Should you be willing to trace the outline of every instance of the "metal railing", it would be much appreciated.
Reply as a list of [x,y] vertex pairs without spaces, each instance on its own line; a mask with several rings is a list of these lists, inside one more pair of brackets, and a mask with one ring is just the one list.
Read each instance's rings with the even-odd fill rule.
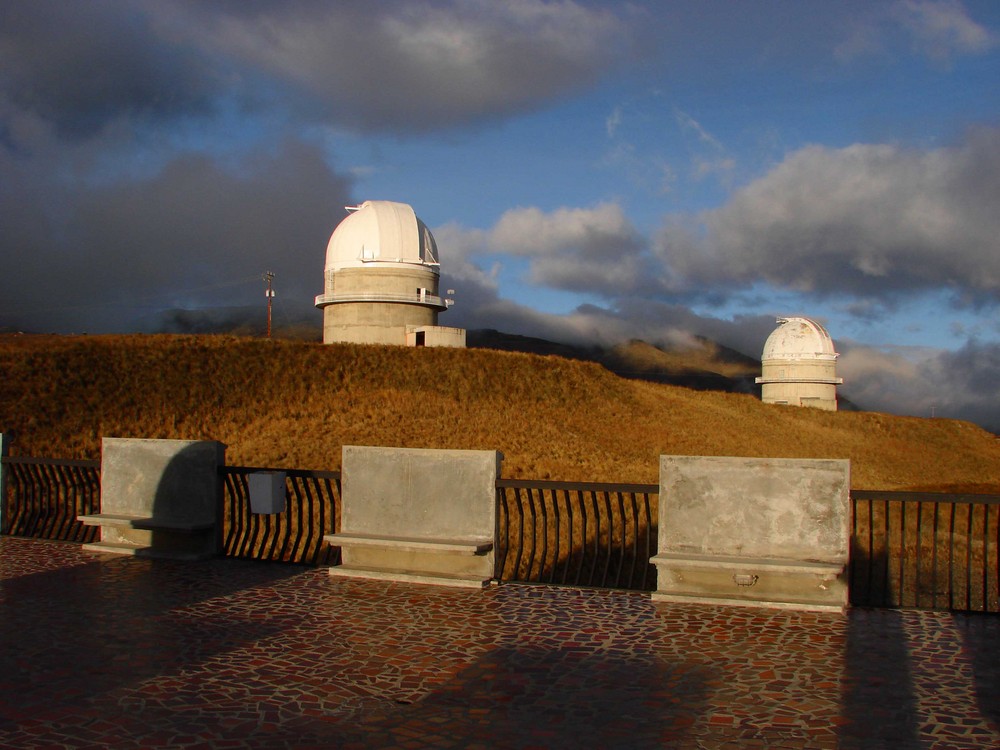
[[1000,495],[958,495],[935,493],[855,491],[851,492],[853,516],[850,587],[852,604],[878,607],[944,609],[959,611],[1000,612]]
[[[221,552],[228,556],[252,559],[322,565],[339,563],[339,548],[332,548],[322,537],[339,529],[341,508],[340,473],[333,471],[316,471],[243,467],[223,467],[219,469],[224,481],[219,528]],[[251,511],[247,476],[260,471],[283,471],[285,475],[285,511],[275,514],[258,514]]]
[[655,568],[648,561],[656,553],[657,537],[656,529],[658,485],[629,484],[577,483],[545,481],[497,480],[497,548],[495,576],[498,580],[646,590],[655,589]]
[[3,456],[1,460],[7,490],[4,497],[0,497],[0,534],[86,543],[96,541],[100,530],[96,527],[83,525],[76,516],[98,513],[100,501],[100,461]]
[[[850,585],[852,605],[1000,612],[1000,495],[967,495],[853,490],[851,494],[852,511]],[[657,552],[658,485],[551,482],[553,481],[497,480],[497,540],[495,576],[498,580],[648,590],[656,588],[655,567],[648,562]],[[272,515],[251,512],[247,479],[250,473],[271,470],[251,467],[222,467],[219,542],[223,554],[236,557],[320,565],[339,563],[339,550],[322,539],[340,528],[341,501],[340,472],[285,470],[286,510]],[[0,534],[80,542],[96,541],[100,529],[77,522],[77,516],[100,513],[100,462],[3,456],[1,463],[7,492],[0,499]]]

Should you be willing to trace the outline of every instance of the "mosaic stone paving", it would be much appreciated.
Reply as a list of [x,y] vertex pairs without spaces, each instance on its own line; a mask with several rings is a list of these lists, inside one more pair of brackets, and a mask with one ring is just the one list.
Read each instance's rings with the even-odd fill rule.
[[1000,748],[1000,616],[855,609],[846,616],[658,603],[636,593],[509,585],[476,591],[331,578],[323,570],[222,559],[199,564],[149,561],[83,552],[75,545],[0,537],[0,748],[545,748],[549,747],[804,748]]

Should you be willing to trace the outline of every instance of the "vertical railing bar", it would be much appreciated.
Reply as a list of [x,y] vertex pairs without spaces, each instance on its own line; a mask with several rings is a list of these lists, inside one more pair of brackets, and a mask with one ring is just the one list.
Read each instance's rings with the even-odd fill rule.
[[899,569],[900,573],[899,588],[899,606],[902,607],[906,606],[905,601],[907,588],[906,587],[907,553],[906,555],[906,501],[899,501],[900,519],[900,552]]
[[4,514],[5,524],[4,533],[16,536],[21,512],[20,508],[22,497],[20,471],[21,467],[16,464],[10,464],[7,469],[8,473],[7,490],[7,504]]
[[319,543],[323,535],[317,533],[315,518],[319,510],[316,498],[315,487],[317,481],[314,476],[296,475],[291,485],[293,492],[289,494],[288,501],[294,493],[299,509],[296,517],[298,524],[290,553],[290,561],[300,563],[307,562],[314,565],[319,552]]
[[544,582],[544,573],[549,551],[548,536],[548,514],[546,506],[546,491],[539,487],[537,495],[540,514],[542,523],[542,532],[541,536],[542,544],[542,553],[540,557],[537,578],[538,582]]
[[896,606],[896,603],[891,599],[894,595],[891,589],[891,557],[890,553],[891,545],[891,502],[887,500],[884,503],[884,547],[885,588],[884,591],[885,601],[883,606]]
[[525,512],[523,500],[520,487],[515,487],[515,497],[517,501],[518,511],[518,534],[520,541],[517,552],[512,580],[525,580],[520,577],[521,565],[525,543]]
[[588,517],[586,503],[584,497],[583,490],[576,490],[576,500],[579,505],[581,520],[581,538],[579,552],[579,560],[577,566],[577,570],[574,582],[575,585],[580,585],[582,579],[584,562],[586,557],[586,553],[588,530]]
[[233,525],[236,531],[233,555],[237,557],[246,557],[246,550],[249,527],[245,512],[245,506],[247,502],[248,485],[244,472],[234,474],[234,488],[232,512],[233,516]]
[[567,533],[568,539],[566,553],[560,582],[564,584],[568,583],[572,562],[575,552],[576,547],[574,538],[576,529],[574,521],[575,517],[571,495],[568,489],[563,489],[563,498],[567,513]]
[[[287,531],[284,542],[279,553],[280,560],[295,563],[300,563],[301,547],[304,537],[308,535],[310,524],[311,504],[305,499],[308,485],[308,476],[298,472],[286,472],[285,491],[285,511],[287,526]],[[293,504],[295,509],[293,514]]]
[[601,528],[600,510],[598,504],[597,490],[589,490],[591,508],[593,512],[595,529],[594,538],[592,562],[589,580],[589,585],[593,586],[596,577],[599,564],[599,559]]
[[618,504],[621,531],[620,536],[620,541],[617,552],[617,558],[618,564],[614,579],[614,586],[619,587],[621,583],[621,575],[624,567],[626,543],[626,516],[623,492],[617,490],[615,494]]
[[79,467],[74,470],[77,487],[73,497],[74,502],[72,515],[73,521],[72,534],[73,532],[73,541],[82,542],[82,524],[76,520],[78,516],[87,514],[84,503],[85,494],[87,490],[88,478],[86,468]]
[[43,464],[36,466],[36,472],[39,490],[37,500],[35,526],[32,536],[45,537],[47,521],[49,515],[48,510],[49,498],[51,490],[48,480],[46,467]]
[[[288,551],[288,546],[292,538],[291,520],[292,516],[289,483],[294,487],[297,481],[286,472],[282,489],[284,495],[285,509],[282,513],[268,515],[267,520],[270,525],[273,521],[274,528],[271,547],[267,558],[279,561],[286,561],[286,555]],[[277,544],[280,538],[281,545],[279,550]]]
[[223,473],[224,484],[223,503],[221,518],[223,525],[223,537],[222,554],[231,556],[236,528],[234,513],[236,489],[235,485],[237,474],[231,470],[225,469]]
[[51,531],[51,539],[63,539],[67,531],[66,526],[66,521],[68,514],[68,500],[71,496],[69,477],[63,467],[52,465],[51,470],[54,487],[52,495],[53,501]]
[[938,550],[940,503],[935,501],[933,504],[934,508],[933,527],[932,564],[932,608],[937,608],[938,592]]
[[629,568],[628,579],[628,588],[631,589],[635,588],[636,564],[638,556],[639,532],[639,525],[638,521],[639,509],[637,502],[636,494],[634,491],[629,493],[632,523],[631,564]]
[[956,504],[951,502],[950,507],[949,542],[949,609],[954,609],[955,603],[955,556],[954,547],[955,535],[956,513]]
[[24,536],[31,536],[32,532],[32,520],[34,516],[34,511],[35,495],[37,491],[37,485],[33,476],[34,470],[32,466],[26,465],[22,474],[21,511],[19,522],[19,533]]
[[45,538],[51,538],[57,504],[57,500],[54,496],[58,490],[57,485],[53,480],[52,473],[53,467],[49,465],[40,465],[39,474],[42,480],[42,492],[40,498],[40,511],[39,524],[40,535]]
[[31,536],[33,530],[32,526],[35,513],[34,509],[35,499],[35,495],[38,487],[37,480],[34,476],[34,467],[27,464],[24,468],[24,477],[21,496],[22,514],[19,526],[20,535],[27,536]]
[[42,524],[44,493],[44,481],[41,466],[36,464],[31,467],[32,489],[32,498],[31,513],[29,516],[30,525],[28,531],[30,536],[39,536],[40,528]]
[[65,496],[62,473],[59,466],[53,464],[46,467],[46,472],[49,490],[48,495],[48,508],[46,530],[46,538],[59,540],[62,530],[62,522],[65,515],[63,504]]
[[994,549],[994,555],[996,559],[996,568],[997,602],[997,612],[1000,612],[1000,506],[994,506],[996,510],[995,517],[996,521],[994,525],[995,531],[995,536],[993,537]]
[[[495,534],[499,548],[496,555],[494,565],[494,577],[501,582],[505,581],[504,571],[509,545],[509,518],[506,507],[506,488],[495,487],[497,513]],[[503,538],[503,545],[499,544]]]
[[[316,477],[313,489],[316,493],[317,499],[317,506],[316,510],[318,527],[317,532],[317,538],[312,541],[310,546],[313,550],[312,565],[328,564],[334,562],[330,560],[331,550],[328,545],[324,554],[324,546],[329,544],[323,537],[329,533],[335,533],[336,503],[331,479]],[[327,498],[329,498],[330,520],[327,520]]]
[[64,522],[61,531],[67,541],[72,541],[75,535],[78,499],[79,493],[79,477],[78,470],[72,466],[67,465],[63,470],[66,477],[66,496],[64,502]]
[[282,536],[282,532],[283,524],[278,516],[281,514],[265,514],[255,513],[254,515],[260,525],[263,533],[257,547],[257,560],[275,560],[275,552],[279,538]]
[[874,605],[875,600],[873,596],[874,572],[875,563],[874,558],[874,506],[875,500],[869,499],[866,501],[868,512],[868,568],[867,572],[868,582],[868,599],[866,603]]
[[250,529],[248,511],[248,479],[244,472],[234,475],[234,490],[232,511],[234,527],[236,530],[234,554],[238,557],[244,558],[248,556]]
[[989,527],[990,525],[990,505],[984,505],[983,549],[982,584],[984,605],[983,612],[990,612],[990,607],[989,575],[990,563]]
[[606,539],[605,543],[604,568],[601,579],[601,587],[607,587],[608,574],[610,570],[611,557],[613,549],[613,536],[614,524],[613,513],[610,494],[607,490],[603,492],[604,507],[607,529]]
[[[643,590],[656,586],[649,581],[649,575],[653,566],[650,562],[651,558],[655,555],[654,549],[658,552],[658,539],[657,537],[655,549],[651,543],[653,539],[653,533],[652,510],[651,496],[644,492],[644,504],[646,517],[645,548],[643,559]],[[659,493],[657,493],[658,505],[660,500]]]
[[241,557],[256,559],[257,545],[256,540],[259,527],[258,519],[252,512],[249,501],[249,494],[248,477],[244,473],[241,477],[241,500],[240,511],[244,532],[242,542]]
[[554,523],[554,538],[555,542],[549,578],[549,583],[556,583],[557,570],[559,566],[559,558],[561,550],[561,516],[558,499],[558,490],[552,488],[548,493],[552,504]]
[[916,502],[916,537],[914,561],[915,571],[915,593],[914,606],[921,607],[921,595],[923,579],[920,562],[921,558],[922,536],[922,512],[923,502]]
[[527,498],[531,521],[531,538],[532,542],[529,552],[529,557],[524,580],[533,581],[534,561],[537,553],[538,537],[537,511],[535,505],[535,494],[533,489],[529,488],[527,491]]
[[971,611],[972,607],[972,584],[973,578],[972,573],[973,521],[976,504],[969,504],[967,507],[966,564],[966,602],[965,611]]

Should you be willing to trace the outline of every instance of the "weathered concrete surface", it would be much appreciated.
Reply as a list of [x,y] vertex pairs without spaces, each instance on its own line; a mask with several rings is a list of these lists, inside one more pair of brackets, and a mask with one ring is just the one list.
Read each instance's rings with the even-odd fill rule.
[[341,534],[327,536],[331,544],[342,547],[343,565],[332,569],[330,574],[426,581],[450,585],[484,585],[493,576],[496,499],[495,485],[503,455],[495,451],[462,451],[344,446],[342,461],[342,508]]
[[85,546],[91,550],[147,556],[198,559],[215,554],[215,527],[220,485],[218,467],[224,465],[225,445],[214,441],[200,441],[104,438],[102,442],[101,491],[101,513],[94,516],[80,516],[82,522],[101,526],[101,543]]
[[850,540],[849,462],[844,460],[661,456],[658,555],[651,560],[657,566],[658,584],[656,598],[759,604],[813,608],[842,608],[848,599],[845,576]]

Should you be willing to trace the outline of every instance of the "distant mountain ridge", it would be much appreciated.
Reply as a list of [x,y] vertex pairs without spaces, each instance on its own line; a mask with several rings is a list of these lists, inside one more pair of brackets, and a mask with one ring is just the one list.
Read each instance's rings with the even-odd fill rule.
[[528,336],[506,333],[491,329],[467,331],[467,343],[469,347],[557,356],[576,360],[594,362],[621,377],[686,387],[693,389],[755,394],[759,396],[760,389],[753,380],[760,372],[760,361],[720,345],[704,337],[692,337],[694,345],[670,350],[636,339],[610,347],[571,345]]

